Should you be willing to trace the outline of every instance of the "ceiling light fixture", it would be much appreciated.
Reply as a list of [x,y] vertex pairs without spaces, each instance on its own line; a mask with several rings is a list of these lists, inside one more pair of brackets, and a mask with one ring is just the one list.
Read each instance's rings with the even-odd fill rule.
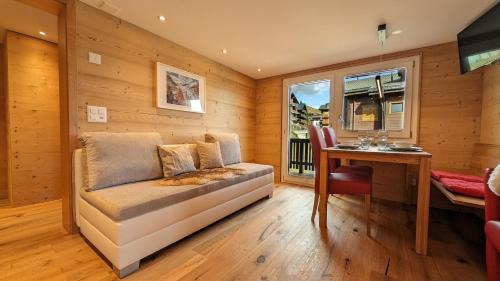
[[227,54],[228,51],[226,49],[222,49],[221,51],[223,54]]
[[379,43],[382,47],[384,45],[386,38],[386,25],[385,23],[378,26],[378,37]]
[[259,72],[263,71],[259,68],[256,70]]
[[402,33],[404,31],[397,29],[399,30],[394,30],[392,33],[392,35],[397,35]]
[[164,21],[166,20],[166,17],[162,15],[158,16],[158,19],[163,22]]
[[46,33],[42,31],[41,31],[38,33],[42,36],[46,36]]

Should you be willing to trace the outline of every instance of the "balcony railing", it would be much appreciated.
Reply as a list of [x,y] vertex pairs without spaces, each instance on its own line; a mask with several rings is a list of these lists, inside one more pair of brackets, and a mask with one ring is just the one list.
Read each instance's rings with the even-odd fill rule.
[[312,174],[314,171],[314,165],[313,161],[312,150],[309,139],[302,139],[292,138],[290,140],[289,153],[288,157],[289,161],[288,167],[289,171],[298,171],[298,174]]

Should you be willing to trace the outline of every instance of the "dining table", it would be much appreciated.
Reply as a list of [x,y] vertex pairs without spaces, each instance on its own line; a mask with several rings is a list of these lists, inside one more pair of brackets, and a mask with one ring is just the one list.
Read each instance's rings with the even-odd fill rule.
[[320,155],[320,182],[319,215],[319,223],[320,227],[327,228],[327,208],[328,194],[327,190],[328,172],[328,159],[333,158],[345,160],[358,160],[374,162],[399,163],[419,166],[418,185],[418,193],[416,218],[415,250],[418,254],[427,255],[428,245],[428,230],[429,212],[430,190],[430,175],[432,154],[424,151],[396,151],[387,149],[381,150],[377,147],[371,146],[367,149],[348,149],[332,147],[322,149]]

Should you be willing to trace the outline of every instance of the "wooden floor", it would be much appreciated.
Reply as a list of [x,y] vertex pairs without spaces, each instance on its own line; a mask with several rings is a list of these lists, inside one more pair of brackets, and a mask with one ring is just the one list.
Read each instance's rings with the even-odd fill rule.
[[[320,230],[317,224],[312,224],[309,219],[314,193],[309,189],[283,185],[276,188],[275,195],[272,199],[262,200],[206,228],[142,261],[140,270],[125,280],[454,280],[485,280],[483,245],[471,243],[468,239],[477,240],[476,234],[481,232],[480,223],[471,223],[467,232],[458,228],[455,214],[432,210],[430,218],[430,253],[427,258],[413,252],[415,222],[413,209],[398,204],[375,202],[373,206],[372,239],[366,236],[362,201],[353,196],[331,197],[328,208],[328,230]],[[61,205],[59,201],[12,209],[0,208],[0,280],[112,280],[116,278],[110,267],[85,241],[81,236],[65,234],[60,225],[61,217]],[[463,237],[462,232],[469,233],[469,237]]]

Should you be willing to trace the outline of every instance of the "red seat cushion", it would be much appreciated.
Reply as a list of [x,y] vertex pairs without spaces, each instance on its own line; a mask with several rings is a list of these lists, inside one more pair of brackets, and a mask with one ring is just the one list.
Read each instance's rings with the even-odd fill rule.
[[342,172],[335,172],[329,174],[329,178],[328,185],[330,194],[367,194],[371,193],[371,175],[364,173],[360,173],[352,172],[348,173]]
[[476,182],[472,182],[458,179],[446,178],[441,178],[440,180],[444,187],[453,192],[468,196],[480,198],[484,198],[484,183]]
[[471,175],[467,175],[456,173],[449,172],[445,171],[436,170],[432,170],[431,173],[432,178],[437,179],[435,180],[440,180],[444,178],[461,180],[471,182],[484,183],[484,179],[480,177]]

